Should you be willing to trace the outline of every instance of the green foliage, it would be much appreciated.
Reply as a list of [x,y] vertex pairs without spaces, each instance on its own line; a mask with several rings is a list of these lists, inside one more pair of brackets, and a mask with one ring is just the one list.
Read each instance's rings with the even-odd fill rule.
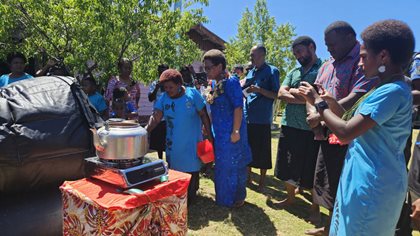
[[249,56],[250,50],[255,44],[263,44],[267,49],[268,53],[266,59],[268,62],[279,68],[280,72],[280,77],[283,79],[287,72],[293,68],[296,62],[290,47],[292,41],[292,37],[295,36],[294,27],[288,23],[277,25],[274,18],[268,12],[266,0],[257,0],[253,12],[250,12],[248,8],[243,12],[242,17],[238,25],[238,33],[228,44],[226,50],[226,56],[228,61],[231,65],[236,64],[245,64],[250,60]]
[[235,39],[231,39],[230,42],[226,46],[226,54],[227,60],[231,65],[238,64],[244,64],[249,61],[249,51],[255,43],[255,38],[256,36],[254,32],[253,22],[252,18],[254,17],[247,7],[243,13],[242,12],[242,17],[238,25],[238,33]]
[[191,4],[197,3],[207,5],[209,0],[196,0],[184,1],[184,11],[173,10],[174,0],[31,0],[7,0],[0,5],[0,14],[3,18],[0,22],[0,58],[4,58],[7,53],[14,50],[21,51],[30,56],[45,53],[51,57],[60,58],[75,72],[85,70],[87,60],[95,60],[98,64],[98,68],[106,72],[101,79],[106,80],[109,75],[117,73],[117,61],[123,57],[135,59],[133,76],[136,80],[147,81],[155,79],[157,75],[156,69],[158,64],[165,63],[175,68],[200,58],[201,53],[196,44],[189,39],[186,33],[193,25],[207,21],[202,14],[202,8],[188,9]]

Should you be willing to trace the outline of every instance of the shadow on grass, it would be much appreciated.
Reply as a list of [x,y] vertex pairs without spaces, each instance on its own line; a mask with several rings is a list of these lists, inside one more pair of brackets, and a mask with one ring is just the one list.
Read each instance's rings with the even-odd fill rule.
[[[273,176],[266,175],[265,186],[264,193],[260,193],[268,197],[267,198],[266,205],[271,208],[277,210],[284,210],[290,213],[303,220],[308,221],[310,216],[311,204],[298,197],[297,196],[296,201],[293,205],[281,208],[276,207],[272,199],[278,201],[283,200],[287,198],[287,193],[281,189],[285,189],[284,183]],[[299,195],[303,197],[303,198],[312,203],[312,197],[310,193],[305,192]],[[257,192],[258,192],[258,185],[252,184],[247,186],[248,188]],[[255,173],[250,174],[254,180],[259,180],[259,175]],[[324,221],[328,218],[325,214],[321,213],[321,220]],[[321,225],[317,224],[313,225],[317,227]]]
[[316,227],[320,227],[322,226],[322,222],[326,222],[328,220],[328,216],[321,212],[321,221],[316,223],[316,224],[312,222],[309,221],[310,215],[310,204],[309,204],[301,199],[300,198],[296,198],[296,200],[294,204],[289,206],[281,207],[283,208],[278,208],[271,199],[267,198],[266,203],[267,206],[273,209],[278,210],[284,210],[297,217],[304,220],[309,223],[315,226]]
[[229,217],[229,209],[217,206],[212,198],[208,196],[197,195],[197,197],[193,204],[190,205],[188,211],[188,228],[194,230],[198,230],[208,226],[210,221],[222,222]]
[[[266,175],[265,182],[265,188],[263,193],[260,193],[267,196],[271,196],[277,199],[283,199],[288,196],[287,195],[284,191],[280,190],[285,188],[283,182],[275,178],[274,176]],[[258,183],[260,176],[260,175],[253,172],[251,174],[251,178],[253,181],[253,183],[247,185],[248,188],[257,192],[259,192],[257,183]]]
[[208,226],[210,221],[222,222],[228,220],[230,214],[232,222],[237,229],[239,231],[244,235],[266,235],[271,236],[277,235],[277,231],[273,223],[266,214],[263,209],[253,204],[247,202],[241,207],[236,209],[232,209],[216,205],[214,200],[208,196],[201,196],[199,195],[194,203],[189,207],[188,222],[188,228],[194,230],[198,230]]
[[262,235],[273,236],[277,235],[277,231],[274,224],[266,214],[263,209],[253,204],[247,202],[240,208],[231,210],[231,215],[232,221],[237,229],[244,235]]

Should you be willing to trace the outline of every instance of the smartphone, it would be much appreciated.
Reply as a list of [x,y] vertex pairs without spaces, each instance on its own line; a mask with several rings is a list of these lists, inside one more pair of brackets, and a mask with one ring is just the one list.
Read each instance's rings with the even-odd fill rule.
[[315,84],[313,85],[318,94],[322,94],[323,89],[322,91],[322,85],[320,84]]

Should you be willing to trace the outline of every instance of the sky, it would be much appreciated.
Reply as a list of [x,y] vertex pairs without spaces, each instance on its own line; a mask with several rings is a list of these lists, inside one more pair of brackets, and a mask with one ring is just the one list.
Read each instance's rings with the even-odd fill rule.
[[[420,51],[420,0],[334,0],[267,0],[267,4],[270,15],[274,17],[277,24],[288,23],[292,24],[295,28],[296,35],[307,35],[313,38],[317,45],[317,53],[320,58],[324,59],[330,57],[324,43],[323,34],[326,27],[331,23],[337,20],[344,20],[351,24],[356,31],[358,39],[360,34],[364,28],[377,21],[387,19],[395,19],[404,21],[410,26],[414,33],[415,37],[419,42],[416,45],[416,51]],[[237,34],[237,30],[238,24],[246,7],[253,11],[256,0],[209,0],[209,6],[203,7],[204,11],[204,15],[208,18],[209,22],[204,24],[207,28],[226,41],[233,37]]]

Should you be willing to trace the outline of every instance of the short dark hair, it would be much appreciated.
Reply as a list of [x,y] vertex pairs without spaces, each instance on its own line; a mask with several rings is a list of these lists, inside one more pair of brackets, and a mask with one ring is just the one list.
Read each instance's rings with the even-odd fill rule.
[[23,56],[25,55],[19,52],[14,52],[7,55],[7,63],[10,64],[11,64],[12,60],[16,58],[19,58],[23,60],[25,64],[27,61],[27,60],[25,56]]
[[169,66],[166,64],[162,64],[158,65],[158,71],[160,69],[164,70],[169,69]]
[[117,65],[119,70],[120,69],[121,69],[122,66],[127,63],[131,65],[132,67],[133,63],[130,59],[126,58],[121,58],[118,63]]
[[386,50],[389,52],[392,62],[398,65],[405,66],[408,64],[411,59],[414,50],[415,42],[414,36],[412,31],[409,26],[405,23],[401,21],[397,20],[383,20],[375,23],[369,26],[362,32],[361,37],[367,49],[369,49],[378,54],[382,50]]
[[325,35],[329,34],[330,32],[334,31],[339,34],[343,35],[347,35],[350,34],[354,36],[356,36],[356,33],[352,26],[348,23],[344,21],[336,21],[332,23],[325,29],[324,34]]
[[180,72],[174,69],[166,69],[161,75],[159,79],[159,83],[163,83],[171,81],[176,84],[183,84],[183,80],[182,76]]
[[250,70],[254,67],[253,66],[252,62],[248,62],[245,67],[246,70]]
[[243,73],[244,67],[244,66],[240,64],[236,64],[236,66],[235,64],[233,68],[234,70],[238,69],[242,71]]
[[[48,75],[50,76],[55,75],[70,76],[70,74],[66,67],[62,61],[60,61],[52,67],[50,68],[47,74]],[[60,73],[57,73],[58,72]]]
[[206,60],[210,60],[211,61],[213,65],[218,66],[216,65],[222,64],[222,69],[225,70],[226,68],[226,60],[225,56],[222,51],[215,49],[214,49],[207,51],[203,56],[203,57],[202,61]]
[[263,52],[264,55],[268,54],[267,53],[266,47],[264,45],[260,44],[259,44],[255,46],[255,49],[260,51]]
[[165,70],[169,69],[169,66],[166,64],[162,64],[158,65],[158,69],[157,67],[158,72],[158,76],[160,76]]
[[307,36],[301,36],[297,38],[293,41],[292,45],[292,49],[297,46],[299,45],[303,45],[307,47],[311,44],[313,44],[314,48],[315,49],[316,49],[316,45],[314,41],[311,37]]
[[84,81],[91,83],[94,87],[98,87],[97,86],[96,80],[92,77],[88,75],[86,76],[81,80]]
[[113,90],[113,100],[117,99],[121,99],[125,97],[125,96],[128,92],[126,88],[122,87],[118,87]]

